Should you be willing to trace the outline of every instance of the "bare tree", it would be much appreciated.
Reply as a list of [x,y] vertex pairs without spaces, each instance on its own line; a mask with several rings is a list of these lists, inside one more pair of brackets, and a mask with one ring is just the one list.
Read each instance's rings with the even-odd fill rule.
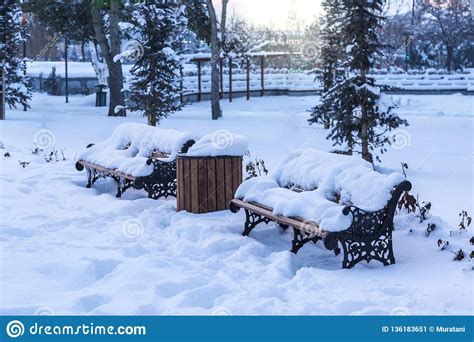
[[419,6],[422,12],[426,17],[432,28],[426,35],[443,43],[446,53],[446,67],[450,72],[455,66],[455,57],[456,51],[460,49],[463,44],[469,44],[474,34],[472,15],[470,11],[468,0],[434,0],[430,1],[424,0],[419,0]]
[[211,101],[212,119],[215,120],[222,116],[220,105],[220,93],[219,86],[220,84],[218,64],[221,57],[222,48],[225,41],[225,32],[226,25],[227,7],[229,0],[222,0],[222,7],[220,25],[218,21],[215,8],[211,0],[206,0],[209,15],[211,24],[211,48],[212,52],[211,61]]
[[123,87],[123,78],[122,65],[120,60],[114,61],[114,56],[120,54],[120,32],[119,28],[120,10],[120,1],[111,1],[110,4],[108,30],[109,40],[107,37],[101,13],[99,7],[92,2],[91,7],[92,18],[95,36],[100,47],[109,73],[108,83],[109,89],[109,116],[126,116],[124,104],[124,96],[122,91]]
[[379,33],[380,40],[383,45],[383,58],[381,59],[383,67],[394,66],[401,63],[406,51],[407,43],[410,44],[413,38],[407,34],[411,28],[410,19],[407,14],[402,15],[398,14],[391,17],[383,26]]

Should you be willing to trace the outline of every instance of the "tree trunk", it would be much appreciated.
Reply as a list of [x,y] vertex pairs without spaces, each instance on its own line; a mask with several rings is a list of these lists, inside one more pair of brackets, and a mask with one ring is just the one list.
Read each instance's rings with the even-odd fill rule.
[[[91,6],[91,10],[95,35],[100,47],[109,72],[108,82],[109,92],[109,116],[127,116],[124,107],[124,96],[122,92],[123,86],[123,77],[122,68],[120,60],[116,62],[113,61],[114,56],[120,53],[120,44],[119,21],[120,3],[117,1],[111,1],[111,6],[109,18],[110,22],[110,30],[109,34],[110,38],[110,44],[105,34],[102,22],[102,18],[97,6],[93,5]],[[115,109],[118,106],[120,106],[116,112]]]
[[81,43],[81,62],[85,62],[86,61],[85,48],[85,43],[83,40]]
[[147,121],[148,125],[152,126],[156,126],[156,115],[153,113],[148,112],[147,115]]
[[212,52],[211,61],[211,103],[212,119],[217,120],[221,116],[220,99],[219,87],[220,83],[219,76],[218,63],[220,59],[220,43],[218,38],[217,19],[215,10],[211,0],[206,0],[208,10],[210,18],[211,24],[211,48]]
[[449,73],[451,72],[452,68],[453,51],[453,47],[449,45],[446,46],[447,50],[446,65],[446,66]]
[[345,123],[346,127],[346,131],[348,132],[346,137],[347,147],[347,153],[348,155],[352,155],[353,154],[354,140],[353,142],[352,132],[352,128],[351,130],[352,124],[352,113],[347,113],[344,118]]
[[[366,95],[365,93],[366,89],[363,90],[361,97],[361,122],[360,133],[362,154],[362,158],[367,161],[372,162],[372,158],[369,151],[368,130],[368,117],[367,113],[368,113],[366,101]],[[366,70],[362,68],[361,73],[361,81],[364,85],[366,81]]]
[[[221,115],[220,98],[219,81],[220,83],[219,76],[218,62],[214,57],[211,63],[211,102],[212,120],[217,120]],[[213,55],[215,55],[214,48],[213,50]]]
[[[226,41],[226,25],[227,11],[227,7],[229,0],[222,0],[221,18],[220,27],[220,50],[222,49],[223,45]],[[215,81],[216,87],[219,87],[221,82],[220,75],[218,75],[216,80]],[[223,114],[221,109],[219,112],[219,117],[223,118]],[[223,67],[223,63],[219,63],[219,67]],[[219,94],[219,98],[221,97],[220,90],[218,90]],[[217,66],[217,62],[216,60],[216,64]],[[231,94],[228,95],[231,96]]]
[[107,83],[108,74],[107,65],[100,61],[99,58],[99,54],[97,49],[97,45],[94,41],[89,41],[87,46],[91,56],[91,62],[97,78],[99,84],[106,85]]

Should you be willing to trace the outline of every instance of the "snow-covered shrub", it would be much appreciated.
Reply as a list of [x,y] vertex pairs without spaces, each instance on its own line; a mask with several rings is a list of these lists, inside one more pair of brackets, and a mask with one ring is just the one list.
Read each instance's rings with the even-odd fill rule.
[[26,168],[30,163],[31,162],[18,160],[19,164],[22,168]]
[[5,89],[4,94],[5,98],[5,102],[10,108],[15,107],[17,104],[28,107],[27,103],[31,98],[31,86],[29,83],[29,78],[26,74],[26,65],[24,60],[20,57],[20,47],[26,37],[26,33],[21,23],[22,13],[20,6],[20,2],[15,0],[5,0],[0,7],[0,17],[4,18],[4,23],[1,28],[0,49],[0,63],[5,60]]
[[48,77],[44,82],[44,88],[49,95],[60,95],[60,84],[61,78],[60,76],[56,74],[56,69],[53,65],[51,72]]
[[408,164],[405,162],[401,162],[401,166],[403,174],[404,174],[405,178],[407,178],[406,170],[408,170]]
[[[143,54],[130,71],[132,78],[130,89],[130,101],[129,108],[134,111],[141,111],[148,119],[148,124],[154,126],[163,118],[181,109],[182,105],[179,100],[180,92],[180,71],[184,61],[178,54],[181,40],[186,28],[186,20],[183,14],[184,7],[180,7],[170,3],[163,3],[149,4],[139,3],[133,5],[132,31],[136,38]],[[120,54],[117,58],[121,58]]]
[[245,153],[245,157],[247,157],[250,159],[245,165],[245,169],[247,176],[245,180],[255,177],[263,176],[268,174],[268,169],[266,168],[264,160],[255,156],[254,160],[251,156],[250,152]]
[[462,231],[467,229],[467,227],[469,227],[472,221],[472,218],[468,215],[467,211],[464,210],[459,213],[459,218],[460,216],[461,220],[459,224],[459,230]]
[[408,192],[404,192],[400,199],[398,203],[398,209],[399,211],[403,209],[404,209],[409,213],[414,212],[412,213],[416,212],[417,202],[416,198]]
[[35,142],[34,144],[34,149],[32,150],[32,154],[35,155],[39,156],[43,158],[45,162],[51,162],[55,161],[57,162],[62,161],[66,161],[65,152],[64,154],[65,149],[58,150],[53,146],[50,148],[43,148],[39,147]]

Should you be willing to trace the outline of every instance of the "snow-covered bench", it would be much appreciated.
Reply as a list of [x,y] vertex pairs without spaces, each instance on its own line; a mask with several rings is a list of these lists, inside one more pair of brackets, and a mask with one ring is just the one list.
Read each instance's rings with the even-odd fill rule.
[[363,260],[377,260],[386,265],[395,263],[392,246],[393,216],[399,199],[403,192],[411,190],[411,184],[398,173],[387,175],[374,171],[371,164],[357,157],[333,154],[310,149],[294,151],[286,156],[274,172],[268,176],[251,178],[243,182],[237,190],[234,198],[230,204],[231,211],[235,213],[241,208],[245,209],[246,219],[243,235],[247,236],[260,223],[274,221],[284,228],[292,227],[294,232],[291,251],[295,253],[307,242],[322,240],[326,248],[338,254],[340,250],[338,244],[342,245],[344,255],[342,268],[350,268]]
[[89,188],[101,177],[110,177],[118,183],[117,197],[121,197],[122,193],[131,187],[138,189],[145,189],[148,193],[148,197],[155,199],[162,197],[176,196],[176,158],[178,153],[185,153],[195,143],[190,133],[163,129],[135,123],[126,123],[118,126],[107,140],[96,144],[89,145],[87,149],[78,156],[76,167],[77,171],[87,170],[88,178],[87,188]]

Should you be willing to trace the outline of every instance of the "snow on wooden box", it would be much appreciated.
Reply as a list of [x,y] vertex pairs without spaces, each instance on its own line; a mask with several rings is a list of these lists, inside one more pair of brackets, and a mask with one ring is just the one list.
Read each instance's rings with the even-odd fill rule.
[[187,153],[187,157],[206,157],[229,156],[242,156],[246,153],[248,146],[248,142],[247,138],[241,135],[233,134],[226,130],[219,130],[213,133],[205,135],[197,141],[194,145],[190,147]]

